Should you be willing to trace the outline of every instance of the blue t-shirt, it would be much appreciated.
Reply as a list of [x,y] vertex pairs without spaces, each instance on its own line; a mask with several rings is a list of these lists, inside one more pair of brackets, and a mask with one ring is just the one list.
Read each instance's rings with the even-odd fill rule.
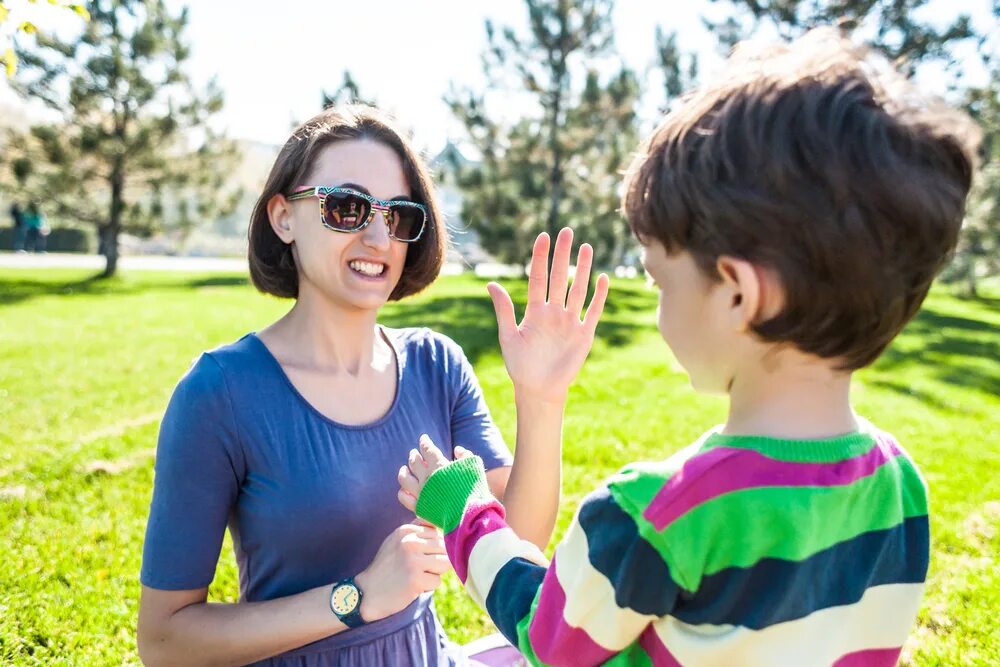
[[[153,494],[144,547],[141,580],[146,586],[166,590],[194,589],[209,585],[214,576],[226,525],[232,534],[239,569],[241,601],[261,601],[290,595],[355,575],[369,565],[387,534],[415,517],[398,503],[396,473],[424,432],[447,453],[460,444],[482,457],[489,469],[511,464],[512,457],[491,417],[476,378],[460,347],[449,338],[426,329],[383,329],[396,354],[398,373],[396,395],[388,412],[374,423],[358,426],[342,425],[322,415],[296,390],[272,354],[254,333],[200,356],[175,389],[160,428]],[[430,603],[428,595],[411,605],[405,615],[413,618]]]

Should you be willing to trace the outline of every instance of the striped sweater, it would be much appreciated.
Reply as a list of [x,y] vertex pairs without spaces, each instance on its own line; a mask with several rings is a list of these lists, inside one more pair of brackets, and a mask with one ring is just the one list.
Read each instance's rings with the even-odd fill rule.
[[858,433],[827,440],[795,441],[712,433],[664,462],[630,464],[584,500],[550,564],[533,544],[518,538],[506,524],[503,506],[489,493],[481,462],[474,457],[454,462],[432,474],[419,497],[416,514],[443,529],[449,558],[470,595],[486,610],[500,630],[535,665],[835,665],[839,667],[895,664],[918,610],[929,558],[929,536],[925,485],[914,465],[892,437],[867,425]]

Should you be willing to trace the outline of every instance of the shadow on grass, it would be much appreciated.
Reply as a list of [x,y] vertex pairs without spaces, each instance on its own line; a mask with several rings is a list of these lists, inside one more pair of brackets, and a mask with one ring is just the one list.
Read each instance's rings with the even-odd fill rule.
[[161,290],[249,285],[249,277],[237,274],[231,275],[178,276],[175,280],[158,276],[154,279],[148,279],[130,273],[126,278],[119,276],[104,278],[100,273],[77,280],[43,279],[22,279],[6,277],[0,277],[0,305],[10,305],[41,297],[56,295],[62,297],[105,295],[128,295]]
[[[484,288],[481,295],[431,296],[418,303],[404,303],[386,308],[378,319],[388,327],[426,327],[449,336],[460,345],[471,362],[475,363],[484,353],[499,353],[496,319],[493,305]],[[648,326],[637,319],[634,314],[650,312],[651,306],[650,297],[640,291],[612,287],[602,320],[597,329],[597,337],[610,347],[624,346]],[[504,285],[511,294],[518,318],[523,316],[527,290],[525,281],[505,281]]]
[[[873,367],[877,371],[892,371],[917,363],[927,369],[928,375],[941,382],[981,391],[994,395],[1000,394],[1000,332],[990,322],[945,314],[926,306],[903,331],[909,342],[918,341],[918,345],[892,346]],[[941,402],[932,400],[913,389],[890,381],[877,381],[874,383],[908,395],[915,395],[933,405],[938,406]],[[997,307],[987,305],[991,310]]]

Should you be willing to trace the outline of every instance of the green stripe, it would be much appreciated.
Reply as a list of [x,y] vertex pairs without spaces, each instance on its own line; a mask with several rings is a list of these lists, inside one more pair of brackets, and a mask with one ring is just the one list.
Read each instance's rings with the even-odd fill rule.
[[653,663],[650,657],[637,641],[627,646],[624,650],[602,664],[606,667],[632,667],[636,666],[647,667],[652,667]]
[[531,621],[536,614],[542,590],[544,585],[538,587],[534,598],[527,614],[517,623],[516,628],[518,643],[518,649],[531,665],[543,666],[547,667],[547,664],[540,661],[535,653],[530,641],[529,634],[529,629]]
[[[669,564],[677,582],[691,592],[696,590],[702,576],[730,567],[748,567],[764,557],[801,560],[821,550],[865,532],[890,528],[907,518],[927,514],[927,502],[923,484],[911,462],[904,457],[896,457],[873,474],[846,486],[828,487],[761,487],[726,493],[692,509],[659,533],[642,515],[635,517],[641,535],[652,544]],[[623,507],[631,505],[631,489],[613,488],[612,492]]]
[[814,440],[789,440],[759,436],[733,436],[714,433],[705,440],[704,451],[722,447],[752,450],[773,459],[792,462],[832,463],[862,455],[869,451],[876,443],[872,435],[866,432],[858,432],[834,438]]
[[[517,624],[516,629],[518,641],[518,648],[531,665],[543,666],[547,667],[547,663],[540,662],[529,639],[529,630],[530,624],[536,613],[543,586],[540,585],[527,615]],[[652,662],[650,657],[638,643],[638,636],[635,641],[620,652],[602,664],[606,666],[638,667],[652,667]],[[610,599],[607,604],[615,604]]]
[[488,501],[493,498],[488,486],[482,459],[477,456],[471,456],[452,462],[436,471],[429,477],[420,493],[416,506],[416,515],[442,529],[445,533],[449,533],[460,525],[466,507],[469,501],[474,500]]
[[669,479],[680,470],[687,461],[698,454],[701,446],[700,441],[680,451],[666,461],[650,462],[637,462],[629,464],[624,467],[607,481],[607,486],[613,489],[627,489],[627,494],[630,499],[628,507],[636,507],[645,508]]

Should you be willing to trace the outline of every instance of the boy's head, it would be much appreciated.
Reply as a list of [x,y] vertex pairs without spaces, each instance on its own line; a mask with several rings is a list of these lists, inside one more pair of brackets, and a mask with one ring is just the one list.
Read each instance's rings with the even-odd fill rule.
[[955,248],[973,172],[976,131],[968,117],[920,95],[903,78],[830,30],[815,30],[793,43],[752,54],[738,47],[722,80],[692,93],[642,145],[627,175],[623,207],[632,229],[645,247],[647,269],[661,287],[660,329],[696,383],[707,389],[724,389],[732,374],[724,366],[727,352],[752,339],[754,345],[790,344],[800,352],[827,360],[837,370],[856,370],[874,361],[920,306],[934,278]]

